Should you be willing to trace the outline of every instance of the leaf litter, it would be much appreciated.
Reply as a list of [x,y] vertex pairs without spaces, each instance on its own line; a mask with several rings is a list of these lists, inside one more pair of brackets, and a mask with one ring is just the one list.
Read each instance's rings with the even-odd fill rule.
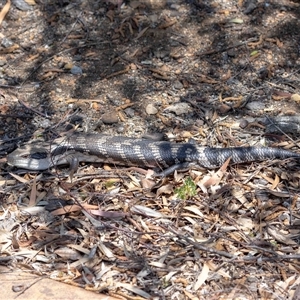
[[[84,165],[69,181],[63,170],[56,170],[51,174],[33,174],[9,169],[9,174],[1,178],[2,211],[0,217],[0,261],[2,265],[47,277],[92,291],[124,299],[282,299],[290,297],[299,285],[299,170],[289,161],[258,162],[237,166],[229,166],[229,161],[217,170],[190,170],[162,179],[152,178],[153,170],[107,168],[108,172]],[[267,63],[280,61],[281,50],[292,41],[272,36],[253,29],[267,6],[262,6],[262,1],[240,1],[236,4],[215,1],[213,13],[201,2],[193,4],[196,9],[185,15],[186,20],[194,19],[198,22],[196,27],[179,34],[181,19],[166,11],[161,15],[153,12],[149,18],[142,11],[147,8],[144,2],[129,1],[129,5],[122,1],[106,1],[106,6],[100,7],[109,36],[109,43],[135,41],[129,48],[118,52],[101,72],[100,88],[92,84],[94,90],[107,90],[105,84],[111,83],[115,92],[120,77],[129,79],[136,72],[140,72],[143,84],[149,80],[157,93],[150,94],[148,86],[143,97],[158,110],[152,117],[159,120],[157,127],[168,126],[169,137],[177,141],[186,141],[190,138],[203,139],[205,145],[222,147],[253,144],[266,144],[263,134],[269,135],[271,145],[294,149],[297,142],[278,131],[264,133],[265,125],[254,118],[259,114],[272,113],[277,117],[277,110],[286,111],[282,101],[290,101],[291,111],[297,112],[298,95],[296,89],[297,80],[289,73],[290,81],[278,76],[284,67],[283,63]],[[61,67],[71,63],[60,52],[53,55],[54,66],[48,65],[46,60],[33,71],[39,71],[37,79],[47,82],[60,78],[62,83],[72,86],[75,77],[62,79],[67,70]],[[146,44],[140,49],[135,45],[147,39],[152,43],[163,32],[171,32],[176,55],[165,57],[164,51],[157,51]],[[246,127],[243,131],[235,116],[245,107],[253,95],[257,98],[267,98],[270,106],[253,106],[259,113],[248,110]],[[92,90],[89,95],[78,99],[72,94],[65,97],[83,108],[92,100],[98,104],[93,106],[97,112],[106,109],[104,99]],[[233,34],[243,29],[248,26],[241,42],[222,43],[222,36],[213,40],[207,39],[207,29]],[[130,130],[131,122],[123,112],[126,107],[137,107],[133,99],[114,100],[114,96],[108,100],[119,106],[118,115]],[[12,58],[28,47],[16,43],[0,51],[2,56],[10,54]],[[18,100],[26,109],[43,117],[48,116],[27,101]],[[193,94],[177,96],[174,90],[185,90],[198,85],[202,88]],[[184,115],[195,111],[202,117],[190,125]],[[47,53],[48,46],[33,53],[27,63]],[[59,10],[46,20],[53,26],[60,21]],[[80,35],[66,36],[64,47],[68,48]],[[9,0],[0,15],[3,24],[10,8]],[[167,89],[172,83],[175,74],[177,85],[162,96],[158,91]],[[276,14],[281,23],[287,20],[280,17],[292,11],[283,9]],[[97,47],[89,50],[88,57],[98,57]],[[6,112],[8,99],[14,99],[7,94],[1,111]],[[276,21],[275,17],[271,20],[265,15],[265,25]],[[157,65],[149,65],[150,58],[157,61]],[[219,18],[219,22],[212,24],[213,16]],[[194,31],[195,35],[190,35],[187,43],[184,37]],[[153,6],[159,6],[161,2],[150,1]],[[63,89],[54,87],[49,94]],[[196,72],[187,73],[185,66]],[[181,3],[179,11],[188,7]],[[63,99],[62,95],[55,95],[54,99]],[[21,129],[23,122],[17,120],[17,124]],[[203,18],[204,28],[199,27]],[[144,57],[149,49],[151,55]],[[134,118],[141,113],[136,110]],[[216,65],[221,60],[224,66]],[[203,41],[199,43],[199,32]],[[206,67],[213,62],[213,68]],[[92,110],[90,105],[85,112]]]

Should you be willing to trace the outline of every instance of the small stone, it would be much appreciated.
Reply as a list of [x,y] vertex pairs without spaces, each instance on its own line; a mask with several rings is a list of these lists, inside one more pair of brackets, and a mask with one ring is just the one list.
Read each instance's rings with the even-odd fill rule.
[[179,90],[183,88],[183,84],[179,81],[175,81],[173,86],[174,86],[175,89]]
[[245,107],[250,110],[253,111],[261,110],[265,108],[265,104],[261,101],[254,101],[247,103],[247,105]]
[[48,128],[52,125],[51,124],[50,120],[46,119],[43,120],[39,122],[39,126],[44,129]]
[[264,80],[265,79],[268,77],[269,73],[268,69],[265,67],[263,67],[259,69],[258,72],[258,76],[259,78]]
[[[287,11],[287,8],[285,6],[281,6],[279,10],[282,11]],[[267,5],[266,4],[266,6],[267,6]]]
[[132,63],[130,65],[130,69],[133,70],[137,70],[137,68],[136,64]]
[[236,55],[236,51],[233,49],[229,49],[227,52],[228,56],[231,57],[235,57]]
[[127,117],[132,118],[134,117],[135,113],[134,109],[133,109],[130,107],[129,107],[124,110],[124,111]]
[[82,73],[83,73],[81,68],[77,66],[73,66],[70,71],[73,75],[82,75]]
[[27,11],[32,9],[32,7],[23,0],[13,0],[12,2],[17,8],[18,9],[22,11]]
[[178,4],[171,4],[170,7],[171,9],[178,10],[180,9],[180,5]]
[[255,0],[248,0],[244,2],[244,14],[248,15],[249,14],[250,14],[256,9],[257,5],[257,1]]
[[110,125],[116,123],[118,123],[119,120],[118,115],[116,111],[110,111],[112,112],[108,112],[104,114],[103,114],[101,119],[104,124]]
[[154,14],[150,15],[149,14],[149,18],[152,23],[156,23],[158,20],[158,15]]
[[195,123],[197,127],[198,126],[200,127],[204,126],[204,121],[200,119],[197,119]]
[[131,3],[129,4],[131,8],[135,9],[139,7],[141,4],[139,1],[136,1],[134,0],[129,2]]
[[81,61],[82,60],[82,56],[80,55],[74,55],[73,60],[76,61]]
[[156,107],[151,103],[147,105],[146,108],[146,113],[149,115],[153,115],[157,113],[158,111]]
[[244,119],[240,121],[239,127],[243,129],[247,127],[249,123],[246,119]]
[[168,51],[161,50],[158,50],[154,51],[154,56],[158,58],[162,58],[161,59],[166,57],[169,53]]
[[70,123],[76,125],[78,125],[83,124],[84,120],[84,117],[80,115],[75,115],[70,118]]
[[239,66],[242,68],[248,67],[246,66],[250,63],[245,59],[240,59],[238,62]]
[[191,111],[190,105],[188,103],[184,102],[178,102],[174,104],[167,107],[167,108],[164,110],[173,112],[177,115],[179,115],[187,113]]
[[124,125],[123,127],[122,125],[117,128],[117,133],[121,133],[119,134],[124,133],[125,130]]
[[4,37],[2,37],[1,44],[1,46],[5,47],[3,48],[8,48],[13,46],[14,44],[14,43],[11,39]]
[[152,60],[145,60],[140,62],[142,63],[140,64],[147,65],[152,65]]
[[220,114],[224,114],[231,110],[231,107],[229,105],[222,103],[224,104],[221,104],[218,108],[218,110]]

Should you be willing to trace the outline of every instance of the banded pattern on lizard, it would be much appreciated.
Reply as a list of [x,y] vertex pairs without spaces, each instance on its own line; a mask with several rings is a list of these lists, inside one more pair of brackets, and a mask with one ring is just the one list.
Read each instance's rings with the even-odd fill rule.
[[199,146],[195,143],[174,143],[166,141],[156,141],[145,139],[139,139],[120,136],[113,136],[101,134],[74,134],[68,138],[59,138],[50,143],[36,143],[28,144],[17,149],[8,155],[7,160],[8,164],[13,166],[30,170],[45,170],[52,167],[70,163],[70,157],[77,162],[104,162],[118,165],[156,168],[161,171],[160,175],[165,176],[170,174],[177,169],[183,169],[193,166],[207,168],[215,168],[220,166],[230,157],[233,164],[255,161],[262,161],[270,159],[285,159],[289,158],[300,159],[300,154],[290,151],[278,148],[264,147],[244,147],[222,148],[215,148]]

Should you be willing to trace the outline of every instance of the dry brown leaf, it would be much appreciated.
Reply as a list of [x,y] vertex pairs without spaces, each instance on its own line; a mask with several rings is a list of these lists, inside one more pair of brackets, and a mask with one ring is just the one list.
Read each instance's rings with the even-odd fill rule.
[[162,186],[157,190],[157,194],[156,192],[157,197],[161,195],[162,194],[171,194],[173,191],[173,185],[171,184],[167,184]]
[[290,198],[291,196],[291,194],[289,193],[284,192],[276,191],[269,189],[265,189],[266,192],[271,194],[277,197],[286,198]]
[[36,5],[36,2],[33,0],[24,0],[26,3],[33,6],[34,5]]
[[251,203],[250,204],[245,196],[245,190],[241,188],[240,188],[237,186],[235,186],[231,191],[232,196],[233,196],[242,204],[247,208],[251,207],[252,206]]
[[217,266],[212,262],[214,261],[208,260],[206,263],[208,266],[210,270],[210,271],[214,271],[217,270],[217,273],[222,276],[226,278],[230,279],[232,278],[228,272],[224,271],[224,269],[219,269],[218,266]]
[[296,276],[297,278],[292,284],[293,287],[296,287],[296,290],[292,299],[293,300],[300,300],[300,277],[297,273],[299,273],[295,270],[296,271]]
[[[185,174],[181,172],[179,173],[178,174],[177,170],[175,170],[174,175],[174,181],[177,183],[181,181],[185,176]],[[197,173],[197,171],[192,171],[195,173]],[[200,171],[201,175],[202,175],[202,174]]]
[[204,216],[203,214],[197,206],[185,206],[184,209],[190,211],[199,216],[203,218]]
[[2,22],[9,10],[11,5],[11,0],[8,0],[7,2],[2,9],[0,13],[0,25]]
[[78,205],[67,205],[63,207],[55,210],[51,212],[54,215],[62,215],[72,212],[74,212],[82,210],[82,208]]
[[166,275],[165,275],[163,279],[166,281],[164,282],[169,282],[173,277],[175,275],[179,272],[176,271],[171,271]]
[[267,181],[273,185],[274,183],[274,179],[267,176],[263,174],[260,176],[265,179]]
[[202,74],[196,74],[199,78],[200,76],[199,82],[201,82],[211,84],[216,84],[219,82],[217,81],[212,78],[208,76],[206,76]]
[[154,68],[149,68],[147,69],[154,73],[156,73],[164,77],[165,77],[168,75],[164,73],[166,72],[161,70],[162,69]]
[[23,183],[29,183],[29,181],[20,176],[17,175],[12,173],[9,173],[9,174],[20,182]]
[[134,297],[134,299],[139,300],[147,299],[151,299],[151,295],[133,285],[125,283],[117,282],[116,285],[116,287],[122,287],[144,298]]
[[12,45],[11,47],[5,48],[0,50],[0,54],[6,54],[11,53],[20,48],[20,46],[16,44]]
[[277,219],[286,209],[280,206],[278,206],[274,207],[274,203],[272,201],[269,201],[265,202],[262,208],[261,217],[263,219],[266,221],[269,221]]
[[126,213],[114,211],[105,211],[98,209],[96,210],[90,210],[91,214],[96,215],[94,216],[99,216],[110,219],[115,218],[119,218],[127,216],[128,214]]
[[276,90],[275,90],[272,95],[272,99],[276,101],[287,99],[290,99],[292,95],[291,93],[284,92]]
[[245,232],[248,232],[254,228],[253,220],[251,218],[247,218],[241,217],[237,219],[237,222],[242,230]]
[[129,3],[130,7],[132,7],[134,9],[138,8],[141,4],[140,1],[132,0],[134,1],[130,1],[130,5]]
[[149,265],[152,266],[159,268],[165,268],[168,266],[166,264],[159,262],[149,262]]
[[227,81],[231,76],[231,70],[226,71],[228,72],[222,74],[220,78],[221,78],[222,81]]
[[280,48],[282,48],[284,44],[285,43],[281,42],[277,37],[276,39],[276,45]]
[[87,256],[83,256],[83,257],[69,264],[70,268],[77,268],[84,265],[89,261],[89,257]]
[[177,20],[175,19],[173,20],[168,20],[164,23],[159,26],[159,29],[165,29],[171,26],[172,26],[177,23]]
[[76,260],[80,259],[82,257],[80,253],[78,251],[71,249],[67,247],[61,247],[53,252],[57,253],[56,254],[65,259]]
[[137,39],[141,38],[149,28],[149,27],[150,26],[146,27],[140,32],[136,38]]
[[207,176],[206,176],[198,183],[199,187],[203,190],[204,187],[205,191],[207,187],[215,186],[215,185],[219,184],[230,162],[231,158],[229,158],[220,168],[217,172],[213,172],[211,175]]
[[114,13],[115,15],[114,10],[109,10],[106,14],[107,17],[109,18],[110,22],[113,22],[114,18]]
[[105,78],[108,79],[112,77],[113,77],[127,73],[130,69],[130,65],[127,65],[124,69],[113,73],[106,76]]
[[161,218],[165,216],[159,212],[144,206],[138,205],[133,205],[130,210],[134,213],[137,213],[151,217]]
[[231,101],[238,101],[238,102],[242,100],[243,98],[243,96],[238,96],[240,97],[227,97],[222,99],[222,102]]
[[199,298],[194,296],[193,294],[185,290],[183,290],[184,294],[191,300],[198,300]]
[[68,244],[67,247],[73,248],[73,249],[85,254],[88,255],[90,254],[91,250],[88,249],[83,247],[80,245],[72,244]]
[[288,99],[288,97],[284,97],[280,96],[272,95],[272,99],[276,101],[285,100],[283,99]]
[[280,233],[279,230],[268,227],[267,230],[268,234],[269,234],[277,241],[283,244],[288,245],[294,246],[298,245],[297,243],[288,237],[287,238],[286,234]]
[[81,208],[84,208],[86,210],[98,209],[98,206],[94,205],[86,204],[82,204],[82,206],[77,205],[73,204],[75,205],[67,205],[63,207],[58,209],[51,212],[54,215],[62,215],[71,212],[75,212],[83,209]]
[[151,190],[155,185],[156,184],[155,181],[147,178],[142,178],[141,180],[141,184],[143,189],[147,189]]
[[17,241],[19,246],[20,247],[22,248],[27,247],[33,244],[33,241],[34,243],[37,239],[38,238],[34,236],[30,236],[32,237],[29,237],[27,241],[21,241],[19,240]]
[[113,253],[103,242],[99,241],[98,243],[98,247],[101,252],[108,258],[112,259],[116,257],[115,256]]
[[2,244],[10,241],[12,237],[12,232],[10,231],[0,229],[0,244]]
[[275,180],[274,180],[272,185],[271,190],[274,190],[277,186],[279,184],[280,180],[279,176],[276,174],[275,175]]
[[296,281],[296,278],[300,275],[296,274],[291,276],[287,278],[286,277],[285,275],[284,280],[284,281],[279,282],[279,288],[284,288],[282,289],[287,290],[289,286],[296,284],[296,286],[299,282],[299,277]]
[[209,270],[209,265],[208,267],[207,263],[204,263],[200,274],[199,275],[196,282],[195,283],[193,288],[196,292],[202,285],[207,280],[208,276]]
[[36,205],[37,194],[36,179],[36,175],[33,180],[32,186],[31,189],[30,197],[29,206],[32,207]]
[[254,48],[252,47],[256,47],[261,44],[262,44],[264,37],[263,39],[263,35],[260,35],[259,40],[258,42],[250,42],[249,41],[248,46]]

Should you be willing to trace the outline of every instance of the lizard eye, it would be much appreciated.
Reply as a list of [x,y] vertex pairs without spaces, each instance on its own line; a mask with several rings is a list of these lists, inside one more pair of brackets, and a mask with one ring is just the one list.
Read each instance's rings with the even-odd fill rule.
[[47,153],[45,152],[37,152],[30,154],[30,158],[35,159],[43,159],[47,158]]

